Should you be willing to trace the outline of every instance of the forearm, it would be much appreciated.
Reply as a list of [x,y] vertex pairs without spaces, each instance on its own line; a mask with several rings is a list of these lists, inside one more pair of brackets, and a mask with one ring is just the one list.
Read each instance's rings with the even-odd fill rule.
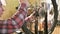
[[33,12],[30,16],[26,17],[25,20],[26,21],[30,20],[33,16],[35,12]]

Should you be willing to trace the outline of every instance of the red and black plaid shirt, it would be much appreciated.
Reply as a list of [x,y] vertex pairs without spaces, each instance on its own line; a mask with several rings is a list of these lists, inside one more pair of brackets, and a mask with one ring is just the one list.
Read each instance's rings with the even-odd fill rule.
[[12,19],[4,20],[0,20],[0,34],[10,34],[14,32],[22,26],[24,22],[24,20],[26,16],[26,11],[23,6],[25,6],[24,2],[22,5],[14,16],[15,17],[10,18]]

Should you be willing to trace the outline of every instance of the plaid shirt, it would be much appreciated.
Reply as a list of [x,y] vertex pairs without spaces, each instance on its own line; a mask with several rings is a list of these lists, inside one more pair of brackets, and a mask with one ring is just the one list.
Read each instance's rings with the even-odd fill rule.
[[[26,10],[24,9],[26,6],[23,2],[20,8],[19,8],[17,12],[14,16],[15,17],[13,17],[10,19],[4,20],[0,20],[0,34],[10,34],[14,32],[22,26],[24,22],[24,20],[26,16]],[[24,6],[25,6],[25,7],[24,8]]]

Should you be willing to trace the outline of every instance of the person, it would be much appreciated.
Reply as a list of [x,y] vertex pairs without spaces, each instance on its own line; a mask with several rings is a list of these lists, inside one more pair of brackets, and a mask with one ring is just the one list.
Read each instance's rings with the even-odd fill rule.
[[3,6],[6,6],[6,0],[0,0]]
[[0,1],[0,18],[1,16],[1,15],[4,10],[2,6],[1,0]]
[[[33,15],[31,15],[27,17],[26,18],[26,14],[27,14],[25,9],[26,7],[26,3],[22,2],[21,1],[21,6],[20,6],[15,14],[10,18],[6,20],[0,20],[0,34],[11,34],[17,30],[21,28],[24,22],[25,21],[26,21]],[[1,6],[2,6],[2,5],[1,4]],[[2,14],[2,13],[1,12],[1,14]]]

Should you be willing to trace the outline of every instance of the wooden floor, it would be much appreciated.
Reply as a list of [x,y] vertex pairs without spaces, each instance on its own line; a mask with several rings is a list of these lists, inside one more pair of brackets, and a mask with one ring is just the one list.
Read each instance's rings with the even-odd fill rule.
[[57,26],[52,34],[60,34],[60,26]]

